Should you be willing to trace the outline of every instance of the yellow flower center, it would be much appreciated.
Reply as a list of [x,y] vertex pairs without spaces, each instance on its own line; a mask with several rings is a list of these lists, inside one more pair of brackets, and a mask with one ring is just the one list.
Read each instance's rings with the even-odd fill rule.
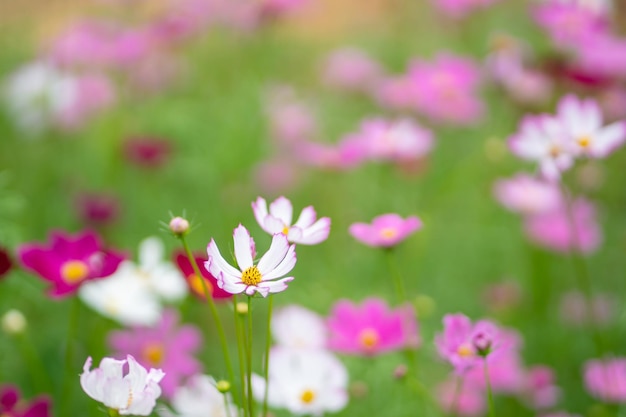
[[282,230],[282,234],[287,235],[288,235],[289,231],[289,227],[286,225],[285,225]]
[[62,278],[66,283],[70,284],[74,284],[78,283],[83,280],[87,277],[89,272],[89,268],[85,262],[77,260],[71,260],[73,261],[68,261],[62,264],[60,272]]
[[556,145],[552,145],[549,150],[549,152],[550,156],[554,158],[558,157],[561,153],[561,151],[560,147]]
[[359,342],[365,349],[369,350],[375,348],[379,343],[380,337],[377,331],[371,328],[363,329],[359,335]]
[[188,277],[188,282],[191,289],[197,294],[201,296],[206,296],[202,282],[203,280],[205,284],[209,294],[213,294],[213,287],[211,283],[207,280],[202,277],[202,278],[195,274],[190,274]]
[[300,398],[301,398],[301,401],[306,404],[310,404],[315,398],[315,394],[312,390],[306,389],[308,390],[303,391]]
[[158,343],[151,343],[144,347],[142,354],[144,359],[152,365],[158,365],[162,362],[164,355],[164,350],[162,345]]
[[382,228],[379,233],[380,233],[380,236],[386,239],[391,239],[397,236],[398,232],[395,228],[387,227],[386,228]]
[[259,284],[262,280],[262,276],[260,272],[256,266],[252,266],[243,271],[241,279],[243,283],[249,286],[255,286]]
[[470,344],[468,343],[463,343],[458,347],[457,352],[458,355],[464,358],[470,357],[474,355],[474,350]]
[[588,136],[587,135],[580,137],[577,141],[578,145],[579,145],[584,148],[588,147],[591,143],[591,138]]

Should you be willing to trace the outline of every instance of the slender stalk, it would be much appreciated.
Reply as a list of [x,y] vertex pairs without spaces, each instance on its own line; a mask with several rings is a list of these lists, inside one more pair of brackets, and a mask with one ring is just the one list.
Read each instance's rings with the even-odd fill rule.
[[34,383],[43,392],[48,392],[53,386],[48,374],[46,372],[45,367],[41,359],[30,338],[26,332],[16,335],[20,346],[20,350],[22,353]]
[[456,380],[454,395],[449,409],[448,412],[450,415],[458,415],[458,404],[462,390],[464,381],[463,377],[458,376],[457,381]]
[[250,417],[255,417],[254,407],[254,403],[253,392],[251,381],[252,371],[252,322],[251,305],[252,297],[248,295],[247,304],[248,302],[247,327],[247,333],[248,331],[247,340],[247,375],[248,397],[248,406]]
[[244,417],[249,415],[246,398],[246,386],[245,369],[244,350],[246,342],[245,341],[245,336],[241,324],[240,315],[237,310],[237,296],[233,294],[233,307],[236,331],[237,339],[237,345],[239,365],[240,382],[241,404],[244,411]]
[[268,410],[269,381],[269,356],[271,344],[271,322],[273,306],[273,295],[269,294],[268,316],[266,334],[265,358],[264,361],[264,371],[265,389],[262,409],[262,413],[261,417],[266,417]]
[[395,289],[396,293],[397,301],[401,303],[402,302],[408,301],[406,291],[404,285],[403,280],[397,267],[395,261],[393,248],[385,248],[386,257],[390,273],[394,282]]
[[228,350],[228,346],[224,330],[212,296],[200,271],[196,261],[188,245],[184,234],[179,236],[187,257],[194,271],[201,283],[207,301],[207,305],[214,320],[217,330],[227,369],[229,381],[234,381],[234,375],[229,353]]
[[63,383],[62,394],[60,404],[61,415],[69,415],[73,414],[68,409],[70,406],[72,387],[76,381],[73,381],[73,374],[75,370],[72,363],[75,355],[75,351],[74,348],[78,323],[78,319],[80,308],[80,301],[78,296],[73,296],[68,325],[67,342],[65,354],[65,371]]
[[492,417],[496,417],[495,408],[494,406],[493,395],[490,379],[488,369],[487,358],[485,357],[483,362],[484,364],[484,374],[487,390],[488,401],[489,407],[489,416]]
[[231,407],[229,403],[227,394],[225,392],[223,395],[225,411],[226,413],[226,417],[232,417],[231,414]]

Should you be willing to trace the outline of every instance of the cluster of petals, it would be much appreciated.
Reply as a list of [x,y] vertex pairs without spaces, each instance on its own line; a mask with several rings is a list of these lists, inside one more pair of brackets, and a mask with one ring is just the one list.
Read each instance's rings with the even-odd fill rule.
[[328,348],[341,353],[369,356],[407,348],[416,348],[420,343],[418,328],[413,308],[408,305],[402,306],[391,310],[383,299],[371,298],[363,301],[362,305],[357,305],[348,300],[340,300],[335,304],[327,321],[329,334],[328,343]]
[[268,404],[272,407],[286,409],[294,415],[309,415],[316,416],[339,411],[345,407],[348,401],[347,387],[348,383],[348,373],[346,368],[331,352],[321,349],[293,349],[285,347],[275,347],[270,351],[268,388],[263,377],[253,374],[252,383],[253,394],[257,401],[262,402],[265,394],[265,390],[268,389]]
[[[225,301],[232,298],[232,294],[220,288],[217,284],[217,279],[205,268],[200,268],[201,277],[198,277],[189,259],[185,253],[180,252],[175,255],[175,260],[178,267],[184,276],[191,292],[201,300],[206,301],[205,286],[211,297],[216,301]],[[193,254],[195,261],[197,265],[203,265],[207,260],[206,255],[200,254]],[[204,280],[204,286],[202,282]]]
[[613,403],[626,403],[626,358],[619,357],[613,358],[606,358],[590,360],[585,363],[584,368],[584,381],[587,392],[594,397],[606,402]]
[[85,284],[80,288],[79,295],[82,301],[101,314],[125,325],[150,326],[158,322],[162,313],[162,301],[172,302],[180,300],[187,295],[188,289],[186,282],[182,275],[171,262],[164,260],[165,251],[163,243],[159,238],[150,237],[140,242],[138,263],[128,260],[123,262],[115,273],[105,279]]
[[274,234],[269,250],[262,256],[257,265],[253,264],[256,252],[254,242],[245,226],[239,225],[234,231],[233,235],[234,245],[234,254],[239,269],[232,266],[222,256],[213,238],[207,247],[208,261],[203,265],[217,280],[218,286],[229,293],[236,294],[244,293],[250,296],[258,293],[265,297],[269,294],[283,291],[287,288],[287,284],[295,278],[287,277],[279,279],[291,271],[295,265],[296,261],[295,244],[290,245],[285,234],[281,233]]
[[561,389],[556,385],[554,373],[552,369],[546,366],[536,365],[527,370],[525,377],[525,381],[523,395],[527,404],[534,409],[545,410],[555,406],[561,396]]
[[539,163],[541,173],[546,179],[553,180],[559,179],[562,172],[571,167],[577,157],[604,158],[625,142],[626,138],[626,123],[619,121],[604,127],[601,110],[597,102],[591,99],[582,100],[572,95],[567,95],[559,101],[556,115],[527,116],[522,120],[517,133],[509,138],[509,146],[513,153],[523,159],[534,161]]
[[473,12],[482,8],[486,8],[499,1],[500,0],[434,0],[434,4],[439,11],[452,18],[458,19],[466,17]]
[[163,391],[164,396],[171,398],[184,379],[198,373],[201,369],[201,364],[194,358],[194,354],[201,346],[201,332],[194,326],[190,325],[178,326],[178,315],[175,310],[169,309],[164,312],[160,322],[155,327],[137,327],[127,330],[120,330],[111,332],[108,337],[108,344],[116,352],[118,357],[130,354],[144,367],[158,367],[166,374],[160,385]]
[[276,309],[272,316],[271,325],[271,330],[273,338],[278,346],[295,349],[324,349],[327,347],[328,333],[327,323],[320,315],[310,310],[298,305],[293,304]]
[[51,417],[52,415],[50,399],[46,396],[39,396],[27,403],[25,403],[24,399],[20,398],[21,394],[18,388],[12,385],[4,385],[0,387],[0,415],[10,417]]
[[442,409],[452,414],[464,417],[479,417],[484,415],[486,408],[485,394],[483,390],[459,380],[460,376],[454,375],[454,376],[436,386],[435,394],[436,398]]
[[21,245],[17,250],[20,263],[25,269],[36,274],[44,280],[50,282],[53,286],[49,292],[50,296],[57,298],[73,294],[87,281],[109,276],[114,273],[123,260],[123,255],[104,249],[99,237],[93,231],[84,231],[73,236],[60,231],[51,232],[48,244],[28,243]]
[[422,227],[422,221],[416,216],[410,216],[405,219],[399,215],[394,213],[379,215],[373,219],[371,224],[365,223],[354,223],[349,228],[349,232],[355,239],[371,247],[392,247],[398,244]]
[[560,208],[563,203],[561,192],[556,184],[532,176],[524,173],[520,173],[509,179],[498,180],[494,187],[494,194],[496,198],[504,207],[513,212],[525,215],[536,215],[550,212]]
[[264,198],[258,197],[256,201],[252,203],[252,208],[256,219],[260,227],[266,232],[272,235],[277,234],[284,234],[289,242],[300,244],[311,245],[320,243],[327,239],[330,232],[331,219],[327,217],[323,217],[317,220],[317,215],[313,206],[308,206],[304,208],[295,223],[292,224],[293,216],[293,207],[291,202],[286,198],[281,196],[268,205]]
[[331,87],[347,91],[362,92],[369,92],[380,79],[383,73],[382,66],[364,51],[355,47],[345,47],[334,51],[327,56],[323,66],[322,80]]
[[237,416],[237,407],[232,403],[232,399],[227,395],[220,392],[216,387],[216,381],[210,376],[201,374],[197,374],[188,379],[184,385],[180,385],[176,390],[170,401],[173,411],[167,408],[159,409],[158,412],[160,417],[202,417],[206,416],[219,417]]
[[[137,362],[132,356],[128,355],[125,360],[118,360],[106,357],[102,359],[98,368],[91,370],[92,362],[91,356],[86,360],[80,379],[81,386],[88,396],[110,408],[118,411],[120,415],[130,415],[147,416],[151,414],[156,404],[156,400],[161,394],[159,383],[164,376],[162,370],[152,368],[148,371]],[[126,365],[127,373],[123,372]]]

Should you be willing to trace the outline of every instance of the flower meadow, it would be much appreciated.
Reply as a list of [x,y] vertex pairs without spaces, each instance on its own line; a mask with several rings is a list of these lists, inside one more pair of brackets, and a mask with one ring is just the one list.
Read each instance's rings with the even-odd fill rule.
[[399,0],[380,2],[305,0],[91,0],[78,5],[25,13],[12,5],[0,19],[0,415],[4,417],[144,416],[173,417],[390,416],[461,417],[626,417],[626,181],[626,3],[620,0]]

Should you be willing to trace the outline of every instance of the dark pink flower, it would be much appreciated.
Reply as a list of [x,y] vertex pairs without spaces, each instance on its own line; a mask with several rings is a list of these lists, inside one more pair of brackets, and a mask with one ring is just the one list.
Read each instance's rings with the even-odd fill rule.
[[[206,302],[206,297],[202,283],[195,273],[189,260],[185,254],[180,252],[175,255],[175,260],[178,267],[183,274],[189,287],[196,296]],[[208,290],[214,300],[228,300],[232,298],[232,294],[225,291],[217,286],[217,279],[206,270],[203,266],[207,259],[207,257],[202,255],[194,254],[194,257],[202,275]]]
[[145,136],[136,136],[127,138],[124,143],[123,148],[124,154],[127,160],[139,166],[149,168],[158,168],[162,166],[168,161],[172,151],[172,146],[170,141],[161,138]]
[[375,298],[371,298],[364,301],[360,307],[347,300],[341,300],[335,304],[328,320],[329,337],[328,346],[331,350],[349,354],[362,355],[375,355],[390,351],[416,347],[420,342],[415,314],[411,306],[403,306],[390,311],[385,301]]
[[422,224],[421,220],[416,216],[410,216],[404,219],[397,214],[391,213],[378,216],[374,218],[371,224],[361,223],[354,223],[349,228],[349,233],[355,238],[366,245],[374,247],[391,247],[396,245],[421,228]]
[[587,391],[593,396],[603,401],[613,403],[626,403],[626,358],[619,357],[608,359],[600,359],[590,360],[585,363],[584,370],[584,380]]
[[179,386],[183,384],[183,379],[196,374],[201,371],[201,364],[192,355],[199,350],[201,343],[201,334],[195,326],[190,325],[178,326],[178,313],[171,309],[164,312],[160,323],[153,328],[149,327],[136,327],[130,330],[120,331],[114,331],[109,334],[108,343],[121,359],[129,355],[134,356],[140,365],[147,367],[159,367],[166,375],[160,384],[166,397],[171,397]]
[[75,200],[75,208],[78,216],[84,223],[98,225],[107,224],[113,222],[118,217],[120,209],[119,206],[119,200],[114,195],[106,193],[90,192],[80,193]]
[[51,417],[51,400],[46,396],[41,396],[37,397],[28,404],[25,404],[24,400],[20,400],[20,392],[17,387],[10,385],[5,385],[0,387],[0,415],[4,417]]
[[0,247],[0,278],[1,278],[8,274],[8,272],[12,269],[13,263],[10,256],[8,251],[2,247]]
[[99,238],[94,232],[86,231],[73,236],[60,231],[50,233],[50,242],[48,246],[37,243],[29,243],[21,245],[17,251],[21,265],[28,270],[38,275],[43,279],[52,283],[53,287],[49,293],[53,298],[62,297],[76,292],[81,284],[85,281],[109,276],[115,272],[124,258],[121,254],[104,249]]

